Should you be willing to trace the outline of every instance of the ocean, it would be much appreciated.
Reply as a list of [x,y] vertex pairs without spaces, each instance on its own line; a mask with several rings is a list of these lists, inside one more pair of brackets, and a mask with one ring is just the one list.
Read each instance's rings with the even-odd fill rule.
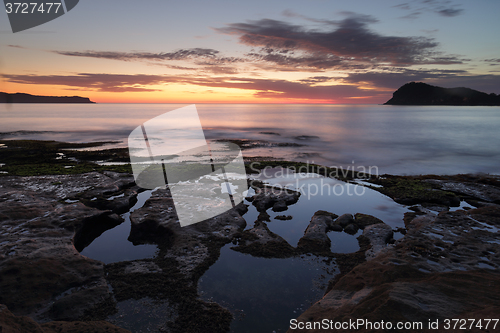
[[[439,174],[480,173],[499,174],[500,156],[500,107],[438,106],[335,105],[272,104],[196,104],[197,109],[207,140],[224,139],[260,140],[260,145],[243,151],[244,157],[265,156],[359,170],[370,167],[380,174]],[[152,118],[186,105],[170,104],[2,104],[0,108],[0,139],[37,139],[76,142],[119,141],[106,147],[126,147],[128,136],[133,129]]]
[[[262,156],[334,166],[361,171],[365,169],[380,174],[432,174],[481,173],[499,174],[500,107],[394,106],[370,105],[261,105],[203,104],[196,106],[207,140],[234,139],[257,143],[242,151],[245,157]],[[339,273],[337,265],[320,256],[301,256],[289,258],[262,258],[234,251],[232,242],[221,248],[220,258],[199,279],[197,287],[199,297],[206,301],[213,301],[230,310],[235,317],[230,330],[236,333],[286,331],[290,318],[295,318],[323,296],[329,280]],[[116,141],[103,147],[126,147],[128,136],[132,130],[152,118],[184,106],[171,104],[16,104],[0,106],[0,138],[54,140],[73,142]],[[284,221],[275,218],[282,213],[268,210],[271,222],[267,223],[269,229],[295,247],[316,210],[326,210],[338,215],[360,213],[373,215],[397,230],[404,228],[403,217],[409,208],[370,188],[360,187],[362,195],[348,194],[350,188],[355,192],[358,185],[306,175],[302,178],[263,178],[273,185],[296,183],[296,190],[304,185],[317,185],[322,188],[322,181],[343,193],[306,193],[285,212],[292,219]],[[80,253],[105,264],[156,257],[158,249],[154,244],[134,245],[127,240],[131,231],[130,212],[141,208],[155,190],[148,190],[139,194],[137,204],[121,216],[125,222],[103,233]],[[154,331],[163,325],[170,306],[168,302],[144,298],[139,300],[131,299],[118,302],[117,313],[109,316],[106,320],[135,332]],[[362,233],[361,229],[354,236],[343,232],[328,232],[332,253],[353,253],[360,249],[357,238]],[[252,229],[259,213],[246,199],[249,211],[243,216],[247,223],[246,230]],[[399,232],[394,232],[395,240],[404,236]],[[469,206],[463,201],[461,207],[450,208],[454,210]]]

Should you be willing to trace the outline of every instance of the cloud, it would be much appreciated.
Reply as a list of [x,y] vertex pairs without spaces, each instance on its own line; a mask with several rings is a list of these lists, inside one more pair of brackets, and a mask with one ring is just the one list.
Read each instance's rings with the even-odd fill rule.
[[255,61],[262,61],[268,63],[272,63],[274,67],[268,66],[262,66],[256,63],[257,66],[272,71],[283,71],[322,70],[331,69],[344,70],[363,69],[368,67],[368,65],[352,60],[343,59],[334,55],[326,54],[315,54],[295,55],[295,51],[282,51],[268,48],[264,48],[257,52],[246,53],[246,56]]
[[196,48],[191,49],[183,49],[173,52],[158,53],[142,52],[121,52],[99,51],[85,51],[81,52],[67,51],[53,51],[53,52],[61,55],[81,57],[85,57],[109,59],[126,61],[143,60],[181,60],[194,57],[214,57],[220,52],[214,49]]
[[185,79],[184,82],[201,86],[212,87],[233,88],[249,90],[254,90],[254,97],[265,98],[298,99],[325,100],[326,101],[345,101],[352,97],[371,97],[378,94],[376,92],[363,90],[351,85],[313,85],[306,82],[297,82],[282,80],[247,78],[219,77],[215,78],[201,78]]
[[[139,74],[135,75],[119,74],[84,73],[70,75],[1,75],[6,81],[21,84],[40,84],[65,86],[67,89],[92,90],[103,92],[147,92],[160,91],[147,86],[172,83],[199,86],[211,88],[230,88],[247,90],[257,98],[291,99],[331,101],[339,103],[352,101],[351,98],[369,98],[373,101],[383,101],[392,92],[404,84],[411,81],[421,81],[445,87],[454,87],[461,86],[468,87],[489,93],[499,93],[500,75],[489,74],[483,75],[473,75],[463,70],[416,70],[405,68],[388,68],[384,72],[349,73],[347,77],[314,76],[298,81],[258,78],[225,76],[167,75],[151,75]],[[371,89],[363,89],[359,87],[365,87]]]
[[454,17],[463,14],[464,10],[456,7],[458,6],[451,3],[453,2],[449,0],[421,0],[419,1],[415,1],[411,3],[406,3],[394,6],[393,7],[401,9],[406,11],[410,11],[410,13],[400,18],[407,19],[413,19],[417,18],[425,12],[432,12],[445,17]]
[[431,84],[447,87],[457,87],[461,86],[470,88],[489,93],[493,92],[498,93],[497,89],[500,85],[500,75],[486,74],[488,75],[473,75],[464,70],[416,70],[405,68],[391,68],[384,72],[351,73],[346,77],[342,78],[342,82],[348,84],[369,86],[378,89],[385,89],[394,90],[406,83],[413,81],[422,81]]
[[381,89],[385,88],[392,89],[396,89],[406,83],[413,81],[427,81],[430,79],[454,77],[468,73],[462,70],[416,70],[404,68],[391,68],[386,71],[379,72],[351,73],[346,77],[341,80],[347,84],[364,85]]
[[460,15],[463,11],[463,9],[450,8],[447,8],[439,10],[436,12],[442,16],[448,17],[452,17]]
[[217,50],[205,48],[192,48],[188,49],[181,49],[176,51],[170,52],[150,53],[152,52],[124,52],[102,51],[85,51],[81,52],[77,51],[51,51],[54,53],[67,56],[96,58],[105,59],[125,61],[154,61],[158,62],[167,61],[174,61],[192,59],[202,59],[204,65],[219,65],[225,63],[233,63],[239,61],[239,59],[232,57],[221,57],[219,51]]
[[[51,51],[61,55],[76,57],[85,57],[126,61],[144,61],[174,69],[232,75],[254,69],[276,72],[295,72],[299,71],[318,72],[329,70],[350,71],[374,69],[381,66],[391,65],[400,67],[421,64],[461,64],[464,60],[456,56],[443,54],[437,50],[438,43],[432,38],[424,37],[404,37],[383,35],[369,29],[369,25],[378,22],[373,16],[341,11],[343,18],[339,20],[320,20],[306,17],[288,10],[282,14],[288,17],[299,17],[319,24],[322,30],[309,28],[277,20],[265,19],[243,23],[233,23],[215,30],[221,33],[237,36],[242,44],[254,47],[242,57],[229,57],[214,49],[208,48],[192,48],[160,53],[144,52],[89,51]],[[178,60],[191,62],[192,66],[188,67],[170,63]],[[244,66],[236,66],[244,63]]]
[[158,75],[146,75],[140,74],[136,75],[87,73],[81,73],[74,75],[15,75],[1,74],[1,76],[9,82],[21,84],[31,84],[54,85],[58,85],[70,87],[77,87],[83,90],[94,90],[102,92],[149,92],[158,91],[158,89],[147,88],[148,85],[154,85],[168,82],[166,77]]
[[485,59],[484,62],[486,62],[490,64],[491,65],[499,65],[500,63],[500,58],[493,58],[491,59]]
[[331,79],[324,77],[313,77],[309,81],[296,82],[284,80],[280,80],[253,78],[237,78],[226,76],[221,77],[199,76],[148,75],[105,74],[93,73],[81,73],[73,75],[1,75],[6,81],[22,84],[41,84],[66,86],[68,89],[93,90],[104,92],[145,92],[158,91],[146,87],[150,85],[157,85],[169,83],[173,83],[215,88],[228,88],[249,90],[255,97],[264,98],[305,99],[332,101],[344,101],[350,97],[373,96],[374,92],[366,91],[351,85],[316,85],[316,83],[325,83]]
[[[226,27],[215,29],[221,33],[238,36],[240,42],[245,45],[262,48],[259,53],[262,60],[273,62],[280,65],[288,61],[292,65],[300,65],[300,61],[305,67],[332,68],[344,63],[387,64],[402,66],[434,63],[434,57],[440,54],[434,49],[439,45],[432,38],[422,37],[410,37],[384,36],[369,29],[368,25],[378,21],[371,16],[352,13],[342,13],[348,17],[339,21],[330,21],[326,31],[311,29],[277,20],[265,19],[243,23],[232,23]],[[294,52],[299,55],[295,57],[289,56]],[[443,63],[441,58],[438,63]],[[257,56],[254,52],[252,56]]]

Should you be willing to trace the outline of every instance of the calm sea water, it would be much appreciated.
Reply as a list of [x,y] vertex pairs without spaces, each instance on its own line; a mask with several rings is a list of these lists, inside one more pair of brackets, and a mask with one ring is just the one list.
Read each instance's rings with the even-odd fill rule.
[[[196,105],[207,139],[245,139],[268,141],[270,145],[243,151],[245,156],[268,156],[348,168],[377,167],[379,174],[445,174],[482,172],[499,174],[500,156],[499,139],[500,107],[406,107],[370,105],[212,105]],[[222,248],[220,259],[203,275],[198,284],[198,292],[203,299],[216,301],[234,314],[236,319],[232,322],[231,331],[239,333],[256,332],[286,331],[289,319],[297,316],[323,295],[327,281],[338,272],[335,262],[327,266],[321,258],[307,257],[280,259],[259,258],[233,251],[230,244]],[[118,141],[114,146],[126,147],[128,136],[133,129],[152,118],[183,106],[170,104],[99,104],[95,105],[55,104],[19,104],[15,105],[0,105],[0,139],[39,139],[75,142]],[[272,184],[286,186],[294,182],[296,189],[315,184],[322,188],[323,181],[343,193],[303,193],[299,201],[284,212],[276,213],[269,211],[271,219],[267,227],[295,247],[313,215],[318,210],[327,210],[339,215],[346,213],[364,213],[378,217],[395,229],[404,226],[402,219],[408,208],[371,189],[365,188],[362,195],[351,195],[347,192],[356,185],[310,175],[302,179],[286,177],[263,179]],[[105,232],[81,252],[86,256],[108,263],[152,257],[156,256],[156,245],[135,246],[127,240],[130,230],[129,212],[122,215],[126,222]],[[118,303],[118,313],[108,319],[126,328],[139,332],[153,330],[164,323],[167,305],[141,298]],[[349,253],[357,251],[359,231],[355,236],[340,232],[329,232],[333,253]],[[252,228],[259,212],[251,205],[249,212],[244,215],[248,229]],[[139,200],[132,210],[140,208],[152,193],[147,191],[139,194]],[[292,216],[292,220],[282,221],[273,218],[283,214]],[[302,146],[280,147],[271,143],[294,143]],[[396,232],[395,238],[403,237]]]
[[[355,167],[378,166],[379,173],[404,174],[447,174],[480,172],[498,174],[500,162],[500,107],[410,106],[356,105],[261,105],[221,104],[197,104],[197,109],[208,140],[226,138],[263,140],[275,143],[295,143],[304,145],[299,147],[269,147],[246,150],[243,155],[282,157],[290,160],[314,162],[330,166]],[[136,127],[151,118],[186,105],[164,104],[21,104],[0,105],[0,138],[52,139],[79,142],[117,140],[121,142],[118,146],[126,146],[128,134]]]

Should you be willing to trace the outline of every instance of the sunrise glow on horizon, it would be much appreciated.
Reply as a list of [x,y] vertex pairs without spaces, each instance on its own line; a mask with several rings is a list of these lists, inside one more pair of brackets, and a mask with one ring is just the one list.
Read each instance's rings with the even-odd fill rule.
[[11,93],[19,92],[39,95],[87,97],[98,103],[250,103],[381,104],[387,101],[395,90],[407,82],[417,81],[445,87],[467,87],[488,93],[500,93],[500,46],[498,34],[500,24],[496,17],[500,9],[500,2],[483,0],[477,3],[462,1],[425,0],[410,2],[388,0],[378,1],[277,1],[229,2],[224,0],[169,3],[153,0],[147,2],[86,0],[62,17],[26,31],[12,33],[5,12],[0,21],[0,91]]

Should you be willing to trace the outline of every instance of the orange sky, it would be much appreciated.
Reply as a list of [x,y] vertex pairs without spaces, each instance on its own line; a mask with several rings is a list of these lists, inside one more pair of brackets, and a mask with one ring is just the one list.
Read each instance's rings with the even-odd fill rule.
[[135,1],[111,1],[106,2],[82,1],[72,10],[59,18],[26,31],[11,34],[8,20],[0,20],[0,91],[12,93],[21,92],[39,95],[68,96],[79,95],[100,103],[301,103],[380,104],[388,100],[396,89],[407,82],[418,81],[445,87],[465,86],[489,93],[500,93],[500,59],[499,24],[496,15],[500,10],[500,2],[489,2],[476,7],[465,1],[417,1],[396,6],[390,0],[348,2],[311,0],[310,4],[303,1],[274,2],[264,1],[229,3],[219,0],[209,4],[203,1],[194,1],[195,7],[185,4],[170,5],[153,0],[154,12]]

